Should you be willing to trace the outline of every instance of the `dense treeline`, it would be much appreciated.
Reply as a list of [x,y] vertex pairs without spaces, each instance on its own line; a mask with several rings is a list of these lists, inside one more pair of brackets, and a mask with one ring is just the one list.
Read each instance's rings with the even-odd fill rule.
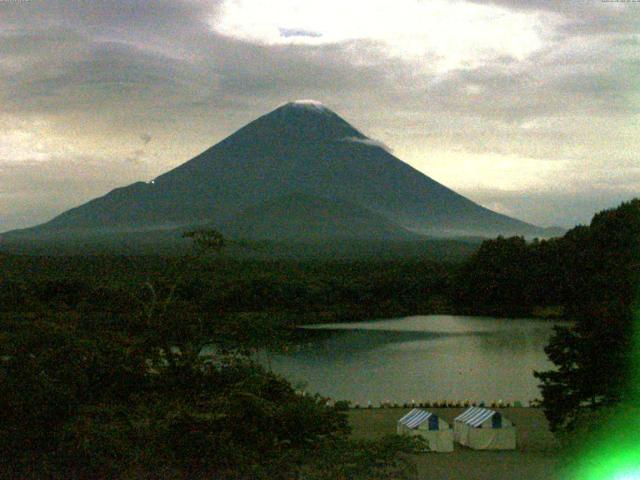
[[580,227],[568,233],[563,240],[567,253],[567,270],[572,273],[568,278],[567,287],[572,303],[569,317],[575,320],[575,328],[558,329],[545,351],[557,367],[557,371],[551,371],[536,374],[542,382],[543,405],[553,428],[572,430],[587,412],[615,405],[622,401],[637,402],[639,390],[632,374],[637,365],[637,345],[634,345],[634,317],[638,307],[638,289],[640,285],[640,200],[636,199],[611,210],[597,213],[588,227]]
[[542,372],[537,374],[542,383],[543,404],[552,428],[556,430],[572,429],[585,411],[613,405],[628,397],[631,382],[633,318],[640,281],[640,200],[636,199],[595,215],[589,226],[578,226],[559,238],[527,243],[521,238],[500,238],[484,242],[476,253],[464,264],[455,280],[458,306],[470,312],[509,315],[527,314],[541,307],[558,307],[564,318],[575,321],[575,328],[558,328],[546,351],[550,359],[557,367],[557,371]]
[[[600,304],[604,300],[603,295],[617,298],[623,294],[627,299],[632,277],[626,272],[621,271],[616,259],[628,257],[635,246],[631,240],[634,221],[632,217],[638,207],[635,200],[616,209],[597,214],[590,226],[578,226],[566,233],[563,237],[527,242],[521,237],[501,238],[483,242],[479,249],[461,268],[455,278],[452,302],[474,314],[483,313],[509,316],[531,314],[541,307],[559,307],[564,317],[570,319],[582,316],[586,305]],[[623,289],[621,282],[627,284]]]
[[454,269],[453,265],[414,261],[381,262],[365,261],[235,261],[227,259],[207,258],[194,265],[169,257],[34,257],[8,256],[0,259],[0,267],[4,273],[4,281],[0,285],[0,311],[7,313],[78,310],[95,315],[106,313],[113,319],[135,312],[148,294],[147,282],[166,290],[176,283],[175,301],[183,305],[182,313],[201,313],[220,317],[238,313],[259,312],[286,313],[297,322],[350,320],[450,310],[451,306],[447,304]]
[[527,242],[522,237],[500,238],[483,242],[477,252],[465,263],[456,279],[455,303],[470,313],[477,314],[481,313],[506,316],[529,315],[538,307],[567,305],[571,302],[566,290],[565,273],[560,261],[563,257],[562,247],[558,239]]
[[193,268],[172,257],[41,257],[11,256],[0,257],[0,267],[5,274],[0,286],[0,312],[9,313],[78,310],[95,316],[106,313],[112,321],[126,321],[126,316],[137,309],[148,293],[147,283],[152,282],[160,289],[167,289],[176,283],[175,301],[183,305],[182,314],[214,314],[219,318],[241,313],[279,313],[291,323],[347,321],[419,314],[448,313],[482,314],[503,316],[558,315],[563,307],[570,308],[579,296],[571,294],[572,285],[558,260],[563,254],[555,240],[526,243],[521,237],[484,241],[476,254],[464,263],[440,263],[417,260],[389,261],[238,261],[210,258]]

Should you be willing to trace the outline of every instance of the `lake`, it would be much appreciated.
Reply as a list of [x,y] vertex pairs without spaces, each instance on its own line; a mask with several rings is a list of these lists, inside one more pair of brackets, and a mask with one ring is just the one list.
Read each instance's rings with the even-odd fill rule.
[[442,315],[428,315],[376,321],[306,326],[310,339],[285,354],[269,354],[262,357],[276,373],[280,373],[295,384],[305,383],[303,389],[311,394],[317,392],[335,399],[345,399],[365,405],[370,401],[375,405],[385,401],[401,403],[414,401],[484,401],[488,403],[499,400],[506,402],[520,401],[524,404],[540,395],[533,371],[552,368],[543,350],[555,326],[563,323],[532,319],[511,319]]

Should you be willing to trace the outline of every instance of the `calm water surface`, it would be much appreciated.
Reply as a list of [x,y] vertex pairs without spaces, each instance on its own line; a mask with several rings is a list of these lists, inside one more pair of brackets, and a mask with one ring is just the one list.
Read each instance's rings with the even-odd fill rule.
[[370,401],[375,405],[382,401],[394,402],[456,400],[494,401],[498,400],[527,402],[540,396],[533,371],[552,368],[543,351],[557,322],[531,319],[508,319],[439,315],[430,315],[366,322],[316,325],[304,327],[315,331],[309,341],[286,354],[269,354],[267,360],[274,371],[283,375],[295,384],[304,384],[306,392],[317,392],[335,399],[345,399],[365,405]]

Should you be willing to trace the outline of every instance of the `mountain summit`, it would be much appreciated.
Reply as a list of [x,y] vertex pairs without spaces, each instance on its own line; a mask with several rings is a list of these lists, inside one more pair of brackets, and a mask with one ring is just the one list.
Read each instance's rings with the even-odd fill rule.
[[238,137],[245,139],[247,135],[266,140],[267,135],[274,135],[273,141],[279,140],[287,142],[294,142],[311,143],[323,140],[333,140],[338,141],[345,138],[366,138],[365,136],[335,113],[317,101],[311,100],[299,100],[282,105],[270,113],[259,118],[229,137],[238,141]]
[[[388,238],[392,229],[398,235],[460,236],[465,235],[493,236],[499,234],[544,235],[544,230],[485,208],[460,195],[411,167],[394,156],[378,142],[369,138],[331,110],[316,101],[302,100],[285,104],[260,117],[194,158],[148,183],[139,182],[118,189],[61,214],[49,222],[21,232],[28,235],[70,234],[74,232],[100,232],[162,229],[209,224],[233,232],[246,231],[246,226],[234,228],[233,223],[239,219],[256,218],[257,214],[285,216],[283,205],[299,213],[304,211],[318,218],[309,219],[315,232],[330,232],[360,225],[361,232],[338,232],[341,237],[359,237],[383,232]],[[261,222],[264,235],[278,239],[285,217],[273,222]],[[296,220],[297,234],[286,228],[288,236],[305,237],[304,215]],[[357,222],[346,222],[348,205],[356,212]],[[330,217],[339,211],[342,221]],[[293,205],[295,201],[304,202],[304,208]],[[264,225],[274,225],[271,231]]]

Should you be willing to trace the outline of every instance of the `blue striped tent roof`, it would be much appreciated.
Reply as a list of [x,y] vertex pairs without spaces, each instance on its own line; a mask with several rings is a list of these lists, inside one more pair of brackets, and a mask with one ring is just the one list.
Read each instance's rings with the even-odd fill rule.
[[454,419],[454,421],[461,422],[474,427],[479,427],[484,422],[488,419],[498,413],[492,410],[480,407],[471,407]]
[[414,429],[423,423],[429,420],[432,416],[436,418],[438,417],[430,412],[420,409],[412,409],[411,411],[397,421],[402,424],[403,424],[409,428]]

